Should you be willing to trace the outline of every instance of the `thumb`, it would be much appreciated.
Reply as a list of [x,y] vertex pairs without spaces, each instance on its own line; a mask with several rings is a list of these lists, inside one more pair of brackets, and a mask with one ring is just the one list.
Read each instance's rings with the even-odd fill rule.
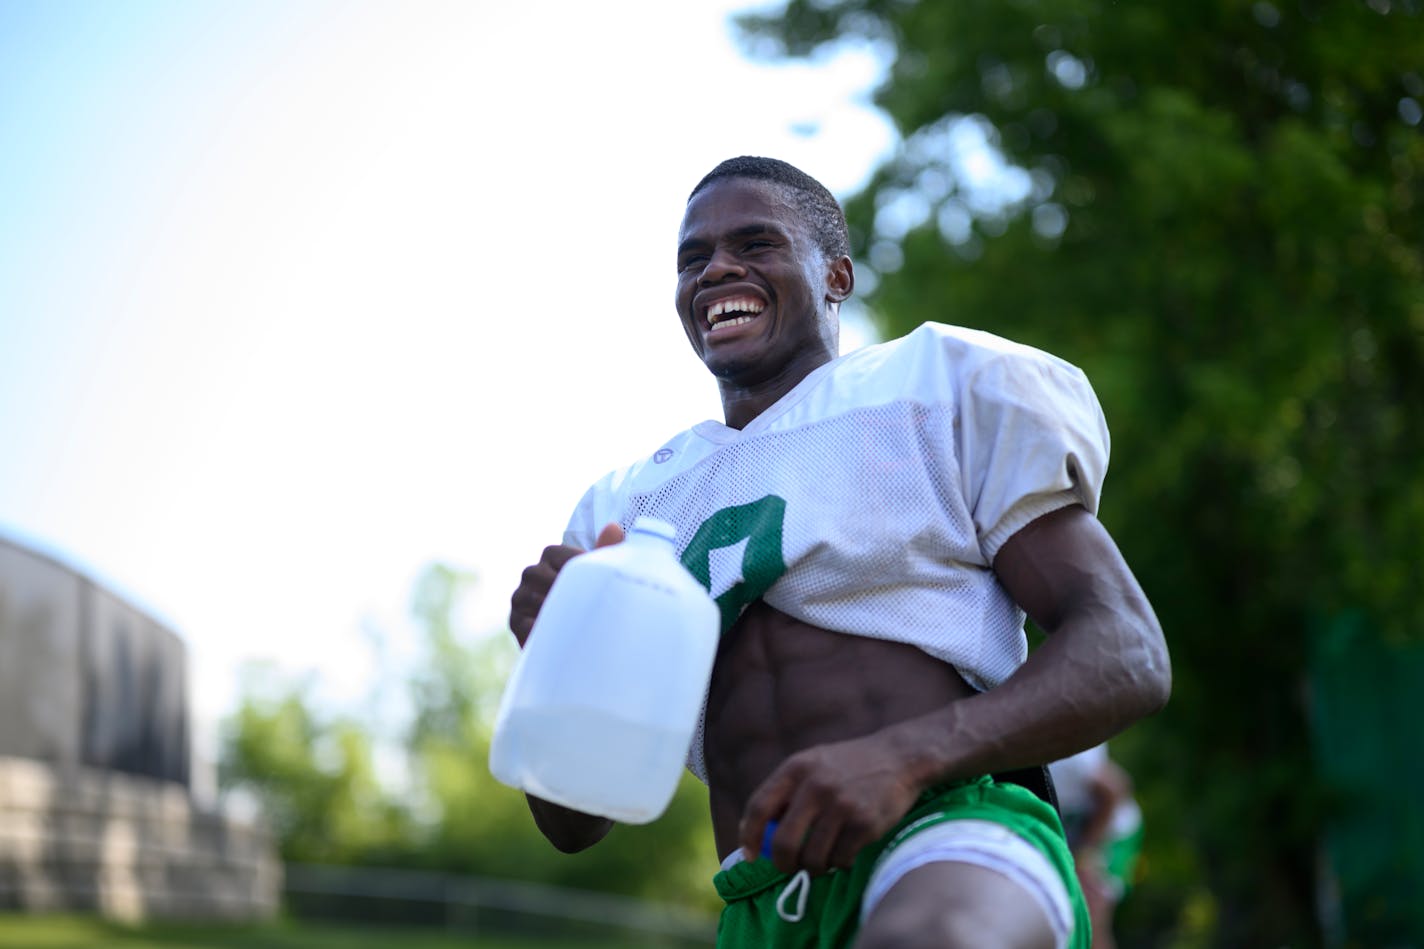
[[599,548],[616,544],[624,540],[625,533],[618,523],[613,522],[606,525],[599,534],[595,544],[595,548]]

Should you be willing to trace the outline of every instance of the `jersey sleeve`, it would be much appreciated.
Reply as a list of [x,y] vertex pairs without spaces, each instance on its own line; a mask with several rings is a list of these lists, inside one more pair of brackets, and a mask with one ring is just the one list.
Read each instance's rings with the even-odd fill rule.
[[989,564],[1009,537],[1036,518],[1076,502],[1096,515],[1110,450],[1108,429],[1099,403],[1085,375],[1078,368],[1046,354],[1001,353],[974,371],[961,393],[959,445],[962,481],[983,555]]
[[594,496],[597,486],[595,485],[587,490],[573,511],[563,535],[562,544],[586,550],[592,548],[596,538],[596,531],[591,527],[593,520],[593,510],[596,503]]
[[616,486],[623,480],[623,472],[612,472],[591,486],[585,493],[573,511],[563,536],[562,544],[586,550],[593,549],[600,532],[605,525],[622,519],[622,500]]

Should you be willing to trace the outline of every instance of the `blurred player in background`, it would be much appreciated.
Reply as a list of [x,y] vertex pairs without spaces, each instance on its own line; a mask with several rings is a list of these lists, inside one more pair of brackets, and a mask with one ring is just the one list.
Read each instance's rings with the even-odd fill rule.
[[1066,834],[1093,925],[1093,949],[1114,949],[1113,918],[1117,907],[1132,887],[1142,836],[1142,815],[1128,773],[1110,757],[1106,742],[1050,764]]

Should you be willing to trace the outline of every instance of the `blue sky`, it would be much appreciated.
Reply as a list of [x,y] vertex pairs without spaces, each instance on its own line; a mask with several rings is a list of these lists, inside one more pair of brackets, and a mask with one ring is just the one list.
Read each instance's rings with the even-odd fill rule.
[[80,568],[161,617],[188,642],[199,743],[237,698],[238,666],[256,658],[319,674],[321,694],[334,704],[360,702],[382,663],[363,628],[401,637],[411,583],[425,563],[447,561],[481,577],[466,618],[471,630],[499,629],[519,570],[554,540],[585,484],[718,410],[714,386],[689,351],[671,309],[674,236],[687,190],[719,159],[741,153],[773,154],[798,164],[844,196],[859,187],[896,139],[866,100],[884,65],[870,50],[848,48],[814,66],[753,65],[735,50],[724,17],[754,4],[627,0],[598,4],[158,2],[0,0],[0,531]]

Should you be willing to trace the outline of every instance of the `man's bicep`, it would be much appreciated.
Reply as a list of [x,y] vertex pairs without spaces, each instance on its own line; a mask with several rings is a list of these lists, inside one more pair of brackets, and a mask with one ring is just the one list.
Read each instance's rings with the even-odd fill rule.
[[1126,599],[1141,599],[1141,593],[1114,541],[1100,522],[1080,505],[1069,505],[1039,517],[1010,537],[1001,547],[992,565],[1002,586],[1046,634],[1058,628],[1066,617],[1081,609],[1121,607]]

